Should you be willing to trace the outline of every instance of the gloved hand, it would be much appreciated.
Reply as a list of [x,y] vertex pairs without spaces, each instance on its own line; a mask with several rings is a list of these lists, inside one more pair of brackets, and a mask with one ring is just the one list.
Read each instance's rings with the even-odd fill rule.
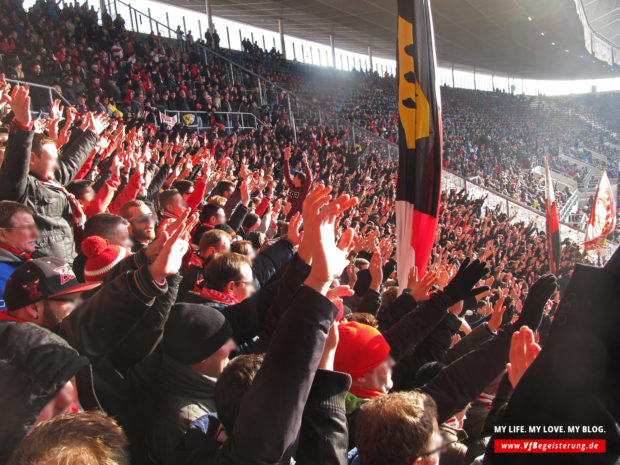
[[486,262],[481,262],[477,259],[470,263],[469,257],[464,260],[456,274],[444,289],[444,293],[448,295],[452,299],[454,303],[476,295],[489,289],[488,285],[477,288],[472,287],[490,271],[486,266]]
[[520,315],[515,324],[515,329],[518,330],[523,326],[528,326],[532,331],[536,331],[540,325],[545,305],[549,299],[557,289],[557,285],[556,276],[549,274],[538,279],[531,287],[526,298]]

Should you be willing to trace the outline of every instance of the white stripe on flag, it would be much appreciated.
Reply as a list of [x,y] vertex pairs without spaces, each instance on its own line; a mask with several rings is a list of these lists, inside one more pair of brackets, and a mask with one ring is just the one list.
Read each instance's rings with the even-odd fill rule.
[[405,288],[407,288],[409,272],[415,263],[415,252],[412,246],[412,232],[414,212],[414,205],[404,200],[400,200],[396,202],[396,227],[397,249],[397,275],[399,287],[399,296]]

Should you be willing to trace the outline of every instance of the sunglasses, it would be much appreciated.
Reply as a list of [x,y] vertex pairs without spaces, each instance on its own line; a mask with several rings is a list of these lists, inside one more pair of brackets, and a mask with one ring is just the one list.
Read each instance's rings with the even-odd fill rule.
[[151,221],[155,222],[155,216],[152,214],[146,214],[135,217],[129,220],[131,222],[143,223]]
[[37,230],[37,228],[36,224],[33,223],[28,225],[16,227],[6,227],[0,229],[9,230]]

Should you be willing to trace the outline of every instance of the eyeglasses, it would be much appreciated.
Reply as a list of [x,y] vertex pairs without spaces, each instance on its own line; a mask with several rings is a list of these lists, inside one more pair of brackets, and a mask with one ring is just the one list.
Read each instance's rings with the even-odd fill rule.
[[419,455],[420,458],[429,456],[438,453],[445,451],[451,444],[458,442],[458,439],[453,439],[447,436],[444,431],[440,431],[441,441],[441,445],[429,451],[423,453]]
[[36,224],[33,223],[28,225],[16,227],[4,227],[0,229],[9,230],[37,230],[37,228]]
[[131,222],[144,223],[150,221],[155,221],[155,218],[153,214],[146,214],[135,217],[128,220]]

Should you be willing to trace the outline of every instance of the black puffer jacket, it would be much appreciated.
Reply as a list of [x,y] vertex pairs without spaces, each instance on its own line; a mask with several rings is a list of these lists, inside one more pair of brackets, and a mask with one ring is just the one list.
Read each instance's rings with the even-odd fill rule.
[[[0,200],[13,200],[27,205],[34,209],[37,214],[35,219],[40,235],[37,242],[37,251],[44,255],[60,257],[72,263],[76,255],[71,206],[65,194],[45,186],[34,176],[28,173],[34,132],[21,130],[13,125],[9,137],[4,161],[0,169]],[[74,128],[71,139],[59,155],[59,167],[54,180],[65,186],[73,179],[88,157],[95,145],[98,137],[91,131],[82,132]]]

